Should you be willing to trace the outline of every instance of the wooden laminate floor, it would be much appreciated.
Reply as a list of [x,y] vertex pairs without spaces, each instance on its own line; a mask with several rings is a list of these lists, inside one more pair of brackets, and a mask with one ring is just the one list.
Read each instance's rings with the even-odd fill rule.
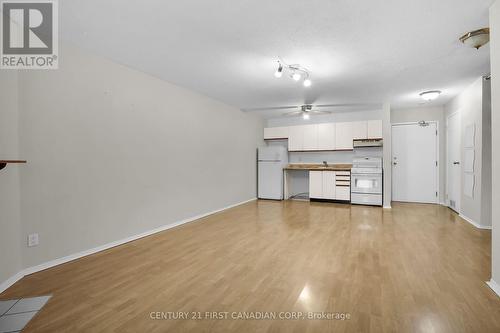
[[[500,299],[484,284],[490,277],[491,232],[476,229],[442,206],[411,204],[394,204],[393,209],[323,203],[258,201],[249,203],[209,217],[26,277],[0,295],[0,299],[52,294],[52,299],[27,326],[26,332],[335,332],[500,332]],[[311,312],[325,313],[350,319],[283,320],[279,318]],[[168,312],[184,311],[201,319],[167,320]],[[277,320],[232,319],[232,316],[268,316],[277,315]],[[228,319],[207,319],[206,311],[228,312]],[[161,315],[165,319],[150,319]]]

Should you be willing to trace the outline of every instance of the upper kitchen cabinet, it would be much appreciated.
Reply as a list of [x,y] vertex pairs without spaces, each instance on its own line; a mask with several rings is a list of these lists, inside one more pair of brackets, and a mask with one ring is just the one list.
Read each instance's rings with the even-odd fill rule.
[[335,142],[336,150],[353,150],[353,122],[343,122],[341,123],[335,123]]
[[383,120],[374,120],[370,121],[367,121],[367,135],[368,139],[379,139],[383,138],[382,121]]
[[289,127],[288,148],[289,151],[303,151],[304,149],[304,126],[292,126],[290,127]]
[[264,139],[266,140],[287,139],[288,139],[289,135],[289,127],[272,127],[268,128],[264,128]]
[[365,121],[357,121],[359,122],[354,122],[352,123],[352,127],[353,139],[367,139],[367,122]]
[[301,125],[303,132],[303,149],[301,150],[307,151],[311,151],[318,150],[318,125],[303,125],[302,127]]
[[336,149],[335,142],[335,132],[336,134],[335,127],[335,123],[322,123],[324,124],[319,124],[317,128],[318,136],[318,150],[334,150]]
[[368,121],[346,122],[313,124],[284,127],[273,127],[264,129],[264,139],[269,140],[288,139],[288,151],[322,151],[349,150],[353,150],[353,140],[376,139],[382,138],[382,120],[372,120]]

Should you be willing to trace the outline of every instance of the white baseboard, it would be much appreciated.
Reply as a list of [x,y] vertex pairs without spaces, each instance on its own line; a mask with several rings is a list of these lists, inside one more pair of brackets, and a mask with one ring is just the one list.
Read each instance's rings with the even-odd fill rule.
[[493,280],[492,279],[489,281],[485,283],[500,297],[500,285]]
[[7,289],[23,277],[24,277],[23,271],[19,272],[5,281],[1,283],[0,284],[0,293]]
[[90,249],[56,259],[34,266],[26,268],[0,284],[0,293],[1,293],[25,276],[62,264],[105,250],[142,238],[170,229],[183,224],[191,222],[240,205],[257,200],[257,198],[253,198],[248,200],[247,200],[231,205],[212,211],[178,221],[138,234],[119,240],[115,241]]
[[460,217],[471,224],[475,227],[479,229],[491,230],[492,228],[493,227],[489,226],[482,225],[476,222],[472,219],[462,214],[459,214],[459,218]]

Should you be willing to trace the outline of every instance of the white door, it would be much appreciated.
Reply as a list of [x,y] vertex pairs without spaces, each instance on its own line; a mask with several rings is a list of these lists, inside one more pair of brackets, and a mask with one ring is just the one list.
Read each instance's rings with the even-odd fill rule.
[[288,149],[290,151],[302,151],[303,149],[304,133],[303,126],[292,126],[290,127],[289,128]]
[[318,126],[316,125],[304,125],[303,128],[303,138],[304,136],[303,143],[303,149],[304,151],[313,150],[317,150],[318,148]]
[[281,161],[264,161],[258,163],[258,198],[263,199],[268,199],[283,200],[283,166]]
[[289,128],[287,127],[273,127],[269,128],[264,128],[264,140],[281,139],[286,139],[288,138]]
[[335,150],[335,123],[324,123],[318,125],[318,150]]
[[323,175],[322,177],[323,172],[321,171],[309,171],[309,197],[311,198],[322,199],[323,197]]
[[343,123],[336,123],[336,133],[335,131],[336,136],[335,141],[337,150],[352,150],[353,148],[353,127],[351,122],[345,122]]
[[352,135],[353,139],[367,139],[367,122],[365,121],[361,121],[357,122],[353,122],[352,125]]
[[431,122],[423,126],[415,124],[392,125],[392,196],[394,201],[429,203],[438,203],[438,168],[437,164],[438,160],[437,147],[437,124]]
[[461,180],[461,167],[460,163],[461,159],[461,129],[460,114],[458,112],[448,117],[447,122],[447,203],[449,207],[457,212],[460,212]]
[[323,171],[322,174],[323,180],[322,178],[323,184],[323,198],[332,200],[336,199],[336,180],[335,171]]

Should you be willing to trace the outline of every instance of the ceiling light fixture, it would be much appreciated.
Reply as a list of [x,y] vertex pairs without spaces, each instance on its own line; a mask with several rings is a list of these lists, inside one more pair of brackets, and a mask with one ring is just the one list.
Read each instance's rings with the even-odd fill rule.
[[309,120],[310,119],[310,115],[307,113],[303,113],[303,115],[302,116],[304,120]]
[[489,42],[490,36],[490,29],[488,28],[484,28],[482,29],[481,29],[469,32],[460,37],[459,40],[465,45],[478,49]]
[[304,87],[310,87],[312,83],[309,77],[309,71],[303,67],[298,64],[289,65],[284,62],[280,59],[278,62],[278,68],[274,74],[276,78],[281,78],[285,70],[287,70],[290,77],[295,81],[300,81],[302,78]]
[[436,90],[434,91],[429,91],[423,92],[419,94],[421,98],[427,101],[431,101],[436,99],[440,96],[441,92],[441,91]]

